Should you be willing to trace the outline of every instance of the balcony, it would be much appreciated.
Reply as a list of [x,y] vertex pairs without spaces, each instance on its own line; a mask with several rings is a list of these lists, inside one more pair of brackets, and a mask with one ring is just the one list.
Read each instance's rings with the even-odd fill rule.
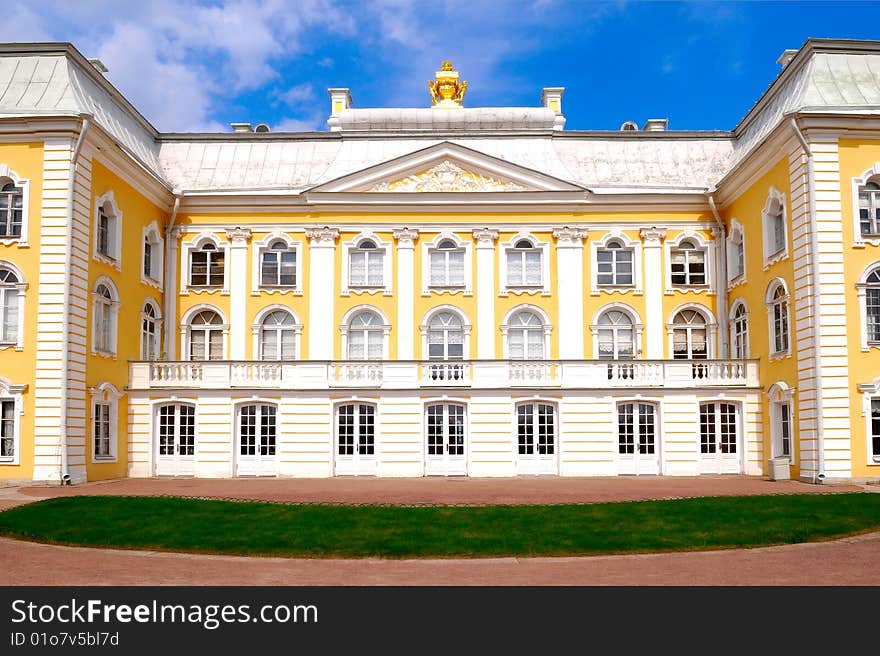
[[379,389],[458,388],[484,389],[535,388],[576,389],[758,387],[758,362],[754,360],[645,360],[623,361],[575,360],[538,361],[474,360],[470,361],[330,361],[270,362],[266,361],[134,362],[130,364],[130,390],[166,389],[235,389],[322,390],[334,388]]

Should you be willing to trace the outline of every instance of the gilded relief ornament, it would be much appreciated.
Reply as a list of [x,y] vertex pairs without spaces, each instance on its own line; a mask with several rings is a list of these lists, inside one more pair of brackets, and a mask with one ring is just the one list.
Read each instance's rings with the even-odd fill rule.
[[449,60],[441,63],[441,70],[435,73],[436,81],[428,81],[429,88],[434,109],[455,109],[462,108],[461,104],[467,89],[467,81],[459,81],[459,72],[452,69],[453,65]]
[[517,184],[464,169],[450,160],[444,161],[424,171],[395,180],[379,183],[366,191],[372,192],[484,192],[525,191],[524,187]]

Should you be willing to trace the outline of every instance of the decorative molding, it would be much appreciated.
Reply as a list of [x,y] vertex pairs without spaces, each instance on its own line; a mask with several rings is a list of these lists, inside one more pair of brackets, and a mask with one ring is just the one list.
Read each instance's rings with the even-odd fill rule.
[[552,229],[552,234],[557,240],[557,248],[565,248],[582,247],[584,239],[588,239],[589,231],[583,228],[575,228],[564,226],[564,227]]
[[445,158],[442,162],[422,171],[396,180],[380,182],[367,189],[366,192],[403,192],[407,193],[468,192],[493,192],[526,191],[526,188],[513,182],[481,174],[475,171],[466,169]]
[[315,247],[334,247],[340,233],[339,229],[335,228],[331,228],[328,226],[321,227],[307,228],[305,230],[306,237],[311,241],[310,246]]
[[21,248],[29,246],[28,240],[29,222],[30,180],[19,177],[6,163],[0,165],[0,178],[5,178],[12,181],[17,188],[21,189],[22,193],[22,211],[21,234],[19,237],[8,236],[0,237],[0,245],[15,245]]
[[228,239],[232,242],[233,246],[239,247],[246,246],[251,237],[252,232],[250,228],[234,227],[236,228],[227,228],[225,231]]
[[407,247],[412,248],[419,235],[419,229],[411,229],[407,227],[399,229],[394,229],[392,232],[393,238],[398,241],[398,248],[405,248]]
[[662,244],[660,242],[665,239],[667,232],[665,228],[650,227],[652,228],[642,228],[639,233],[643,241],[646,248],[651,247],[658,247]]
[[498,238],[500,232],[496,229],[492,229],[484,227],[471,230],[474,238],[477,240],[477,247],[480,248],[490,247],[494,248],[494,243]]

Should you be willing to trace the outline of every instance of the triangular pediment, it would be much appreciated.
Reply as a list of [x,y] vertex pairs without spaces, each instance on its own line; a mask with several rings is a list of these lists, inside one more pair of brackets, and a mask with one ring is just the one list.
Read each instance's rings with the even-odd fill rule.
[[445,142],[352,173],[312,188],[309,192],[366,193],[372,194],[389,193],[453,193],[583,191],[583,187],[457,144]]

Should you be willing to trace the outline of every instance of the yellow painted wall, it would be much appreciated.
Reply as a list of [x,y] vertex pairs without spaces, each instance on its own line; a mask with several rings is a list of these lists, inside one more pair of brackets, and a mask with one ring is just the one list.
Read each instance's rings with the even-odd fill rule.
[[[781,158],[772,168],[722,211],[728,230],[734,218],[744,227],[746,282],[733,287],[728,294],[728,309],[732,308],[737,299],[744,299],[748,310],[750,357],[760,359],[759,369],[762,387],[765,392],[777,381],[782,381],[794,389],[798,387],[795,326],[791,218],[791,198],[788,158]],[[772,186],[785,194],[785,207],[788,232],[789,256],[764,270],[762,214]],[[765,296],[769,283],[778,276],[784,280],[791,299],[789,306],[791,356],[770,361],[770,335]],[[763,397],[763,414],[764,454],[769,457],[771,445],[770,440],[769,399]],[[799,470],[799,441],[797,437],[798,409],[796,399],[792,405],[794,424],[794,464],[790,470],[794,477]],[[762,465],[766,468],[766,456]],[[729,324],[723,327],[729,330]]]
[[[167,220],[168,215],[96,159],[92,167],[92,200],[90,218],[94,216],[94,200],[108,191],[113,190],[116,203],[122,215],[121,272],[104,262],[92,258],[93,243],[89,245],[89,291],[93,290],[99,276],[106,276],[114,282],[120,294],[117,330],[117,350],[114,358],[92,353],[93,309],[90,295],[88,309],[87,373],[86,377],[87,389],[107,381],[123,392],[128,383],[129,360],[140,360],[141,314],[144,302],[150,296],[163,308],[162,291],[141,282],[141,274],[143,247],[143,229],[155,220],[161,229]],[[117,462],[92,462],[94,449],[92,438],[93,409],[91,400],[87,395],[86,429],[87,473],[88,481],[125,476],[127,471],[128,396],[122,396],[118,403],[117,448]]]
[[852,183],[853,178],[861,178],[865,171],[880,161],[880,144],[876,141],[864,141],[841,139],[839,145],[841,196],[841,211],[843,227],[845,286],[847,297],[847,325],[860,328],[848,330],[848,352],[850,385],[852,472],[854,477],[880,477],[880,464],[868,464],[867,428],[866,419],[862,410],[863,394],[858,391],[857,384],[872,383],[880,374],[880,348],[874,346],[866,353],[861,351],[861,336],[864,328],[861,324],[858,299],[855,285],[862,273],[872,264],[880,264],[880,247],[868,244],[862,248],[854,248],[853,205],[858,200],[853,198]]
[[0,479],[33,478],[34,391],[36,368],[36,331],[38,308],[39,276],[40,224],[43,171],[43,142],[36,143],[0,144],[0,163],[8,165],[20,178],[29,180],[28,247],[21,247],[15,244],[0,244],[0,261],[11,262],[23,273],[27,286],[23,321],[24,339],[22,351],[11,347],[0,350],[0,377],[7,379],[13,385],[27,384],[27,389],[23,395],[23,414],[21,418],[19,453],[19,465],[0,464]]

